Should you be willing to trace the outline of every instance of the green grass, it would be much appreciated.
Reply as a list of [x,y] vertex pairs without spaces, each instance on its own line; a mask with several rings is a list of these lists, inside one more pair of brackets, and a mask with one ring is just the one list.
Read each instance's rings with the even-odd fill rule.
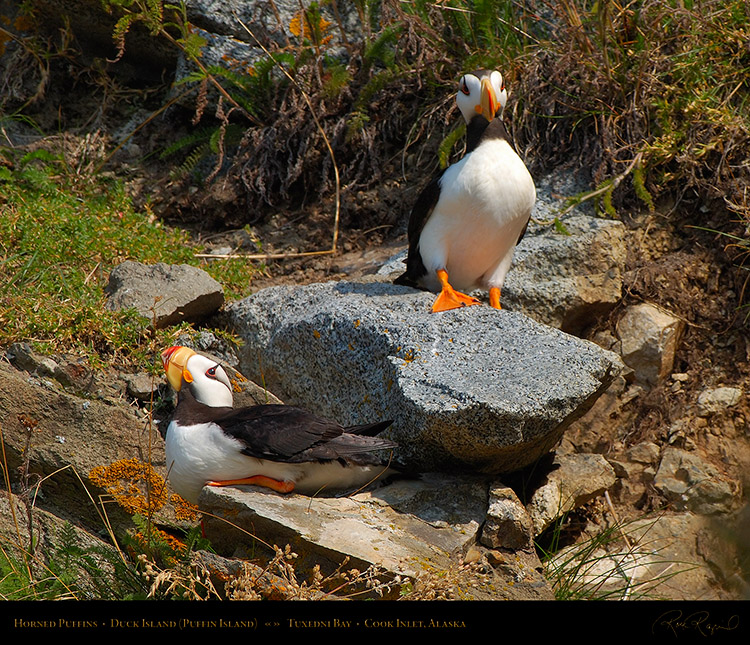
[[649,535],[658,518],[652,520],[652,524],[642,524],[638,526],[636,522],[618,521],[610,525],[598,527],[591,533],[583,536],[572,545],[562,546],[560,538],[562,528],[566,520],[564,515],[549,531],[551,535],[550,543],[544,546],[538,543],[537,548],[545,570],[546,577],[552,587],[556,600],[656,600],[664,598],[665,587],[672,579],[698,567],[697,565],[673,560],[661,553],[665,547],[664,542]]
[[[0,170],[0,347],[19,341],[30,342],[41,351],[62,351],[85,352],[95,361],[116,358],[148,362],[149,346],[145,321],[133,312],[112,312],[105,309],[106,296],[104,292],[111,269],[126,258],[147,264],[159,262],[201,264],[194,256],[196,250],[185,233],[162,226],[149,212],[134,209],[120,181],[91,176],[83,180],[70,174],[63,159],[46,152],[38,152],[18,159],[6,158],[7,163]],[[203,267],[225,286],[229,296],[246,290],[257,270],[253,265],[239,261],[224,261]]]

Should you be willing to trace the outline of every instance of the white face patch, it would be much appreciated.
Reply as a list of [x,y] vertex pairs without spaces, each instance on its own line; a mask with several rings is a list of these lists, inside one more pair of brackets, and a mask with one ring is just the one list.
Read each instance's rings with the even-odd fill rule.
[[465,74],[459,82],[459,90],[455,101],[467,123],[477,114],[475,107],[480,104],[481,88],[481,83],[479,78],[472,74]]
[[[496,70],[491,73],[490,78],[491,83],[495,91],[498,98],[505,92],[504,82],[502,76],[499,71]],[[504,101],[503,104],[504,107]]]
[[200,402],[211,407],[233,407],[232,385],[224,369],[212,360],[199,354],[195,354],[189,358],[186,364],[186,368],[191,374],[193,381],[188,384],[194,397]]
[[[459,89],[457,93],[456,100],[457,105],[467,123],[477,114],[482,112],[482,79],[476,75],[470,73],[463,76],[459,82]],[[507,101],[507,93],[505,89],[502,75],[499,71],[493,70],[488,77],[484,74],[484,78],[488,78],[494,92],[496,101],[499,105],[499,110],[496,111],[496,115],[501,115]]]

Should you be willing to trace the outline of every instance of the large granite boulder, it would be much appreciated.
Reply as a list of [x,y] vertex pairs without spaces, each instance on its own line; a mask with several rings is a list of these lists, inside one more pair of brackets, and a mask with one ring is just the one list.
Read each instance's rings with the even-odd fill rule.
[[[586,330],[612,310],[622,297],[622,281],[621,268],[624,264],[626,251],[626,228],[621,222],[584,215],[578,215],[565,219],[559,227],[538,225],[532,222],[524,238],[515,249],[514,258],[503,288],[502,303],[504,309],[523,313],[537,321],[575,335],[585,335]],[[378,275],[391,279],[404,271],[407,252],[403,250],[396,254],[378,270]],[[487,291],[477,290],[471,295],[483,300],[487,299]]]
[[376,281],[357,283],[344,282],[269,288],[227,307],[228,320],[244,343],[240,353],[240,370],[251,379],[262,382],[285,402],[300,405],[346,424],[387,418],[395,420],[388,433],[401,445],[396,458],[419,470],[451,470],[497,474],[517,470],[537,460],[555,446],[567,426],[587,411],[621,369],[619,357],[592,344],[535,322],[520,314],[476,306],[435,315],[429,312],[433,295]]

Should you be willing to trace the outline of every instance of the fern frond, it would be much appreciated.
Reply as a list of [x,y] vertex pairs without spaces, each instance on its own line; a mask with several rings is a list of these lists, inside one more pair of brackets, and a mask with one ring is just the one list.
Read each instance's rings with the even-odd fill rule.
[[457,141],[462,138],[466,130],[466,124],[462,119],[459,124],[445,137],[439,146],[438,151],[438,157],[441,170],[442,169],[447,168],[450,156]]

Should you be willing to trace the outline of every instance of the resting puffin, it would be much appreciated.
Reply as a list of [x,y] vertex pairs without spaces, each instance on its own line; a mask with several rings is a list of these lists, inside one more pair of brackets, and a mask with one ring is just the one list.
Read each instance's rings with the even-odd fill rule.
[[178,393],[178,403],[166,433],[166,457],[168,478],[174,490],[188,502],[196,503],[204,485],[221,486],[244,484],[264,486],[282,493],[295,491],[310,495],[327,491],[356,489],[396,472],[373,453],[395,448],[396,444],[386,439],[373,436],[390,425],[388,421],[347,428],[298,408],[284,405],[261,405],[234,409],[231,383],[224,369],[214,361],[186,347],[174,346],[161,353],[168,381]]
[[515,151],[502,120],[507,95],[502,76],[498,71],[481,70],[465,75],[460,79],[456,102],[467,124],[466,153],[461,160],[447,168],[432,180],[419,196],[411,212],[408,230],[409,247],[406,270],[394,283],[441,292],[432,307],[433,313],[480,303],[477,299],[460,292],[482,287],[489,290],[490,304],[499,310],[501,288],[511,263],[515,246],[524,235],[536,197],[535,185],[528,170]]

